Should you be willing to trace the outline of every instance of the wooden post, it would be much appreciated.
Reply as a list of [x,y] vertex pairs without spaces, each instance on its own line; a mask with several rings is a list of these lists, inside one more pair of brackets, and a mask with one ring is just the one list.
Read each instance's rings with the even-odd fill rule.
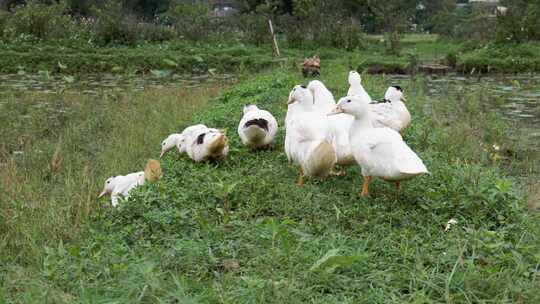
[[280,57],[280,53],[273,27],[271,19],[268,19],[268,20],[270,31],[272,38],[274,55],[277,57]]

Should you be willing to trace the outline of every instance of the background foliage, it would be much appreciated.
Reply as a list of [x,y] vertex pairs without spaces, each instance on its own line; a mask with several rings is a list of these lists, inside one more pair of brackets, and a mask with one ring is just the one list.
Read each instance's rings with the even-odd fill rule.
[[11,0],[3,2],[9,13],[4,12],[0,27],[1,35],[5,40],[21,36],[41,40],[67,38],[92,39],[100,44],[121,44],[134,45],[139,43],[179,39],[186,39],[194,41],[238,39],[258,45],[269,42],[267,20],[272,19],[277,31],[291,47],[303,47],[315,45],[329,46],[347,49],[362,48],[363,34],[385,34],[388,51],[397,53],[400,49],[400,34],[408,32],[434,32],[449,38],[473,40],[481,43],[496,38],[498,42],[522,42],[540,39],[540,3],[533,0],[502,1],[500,5],[506,7],[504,13],[498,12],[494,6],[476,4],[462,5],[452,0],[435,0],[431,1],[407,0],[374,1],[370,0],[315,1],[309,0],[274,0],[270,1],[252,0],[235,1],[233,5],[238,11],[238,15],[224,18],[215,17],[213,11],[219,7],[212,6],[206,1],[164,0],[101,0],[97,1],[81,0],[66,0],[56,1],[38,0],[18,1]]

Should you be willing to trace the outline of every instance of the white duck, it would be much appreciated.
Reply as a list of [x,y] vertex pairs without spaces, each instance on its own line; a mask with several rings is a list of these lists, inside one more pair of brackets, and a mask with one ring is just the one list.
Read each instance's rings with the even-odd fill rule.
[[295,86],[289,96],[286,120],[285,150],[288,160],[299,166],[299,177],[296,185],[303,186],[304,182],[304,176],[312,176],[322,178],[327,177],[336,163],[336,154],[331,144],[327,139],[329,136],[328,129],[325,125],[324,115],[313,109],[312,96],[308,89],[302,86]]
[[142,185],[147,181],[151,181],[152,182],[157,180],[162,177],[161,167],[158,161],[154,160],[149,160],[145,168],[145,171],[136,172],[125,175],[121,175],[108,178],[104,184],[104,188],[97,198],[100,198],[108,194],[111,196],[111,203],[113,207],[117,206],[120,198],[128,199],[130,191],[136,187]]
[[399,133],[389,128],[374,128],[371,119],[370,105],[368,100],[359,96],[349,96],[341,99],[338,104],[333,113],[346,113],[354,116],[354,122],[350,130],[350,142],[356,162],[361,166],[364,179],[361,195],[365,196],[369,195],[369,191],[368,187],[372,177],[379,177],[385,180],[395,182],[399,192],[400,182],[428,172],[422,161],[409,147],[403,140]]
[[330,112],[335,108],[336,104],[333,94],[328,90],[324,83],[319,80],[310,81],[307,87],[312,94],[314,99],[313,102],[316,108],[326,113]]
[[179,149],[182,151],[185,150],[190,158],[197,162],[212,160],[218,160],[222,159],[228,155],[229,149],[228,140],[225,134],[220,130],[213,128],[201,128],[194,130],[187,135],[185,141]]
[[182,133],[174,133],[170,135],[162,141],[161,146],[161,150],[160,159],[170,150],[175,147],[182,153],[186,152],[185,144],[186,138],[191,138],[193,133],[197,131],[202,130],[208,129],[209,128],[202,124],[198,124],[196,125],[190,126],[184,129]]
[[401,87],[397,86],[391,86],[387,89],[383,102],[371,103],[370,107],[373,113],[373,123],[374,127],[388,127],[401,133],[411,122],[411,116],[404,102],[406,100],[403,95],[403,91]]
[[362,85],[361,82],[361,76],[358,72],[353,70],[349,72],[348,81],[350,86],[348,91],[347,96],[357,95],[362,97],[363,99],[368,100],[369,100],[370,103],[372,100],[370,96],[366,91]]
[[[335,108],[334,99],[331,92],[326,88],[322,82],[316,80],[310,82],[311,88],[308,84],[308,91],[305,91],[305,87],[299,86],[294,88],[289,97],[289,104],[293,100],[297,101],[300,106],[298,111],[311,112],[311,115],[321,115],[317,119],[313,118],[312,120],[320,128],[326,128],[327,135],[326,139],[330,142],[336,152],[337,164],[343,166],[351,165],[355,163],[349,144],[349,129],[354,119],[349,115],[326,116]],[[314,102],[310,102],[313,98]],[[330,107],[331,103],[334,106]],[[339,172],[335,174],[341,174]]]
[[271,146],[278,129],[278,123],[272,114],[268,111],[259,109],[256,105],[246,105],[243,110],[244,114],[240,122],[237,130],[243,144],[253,149],[257,149]]

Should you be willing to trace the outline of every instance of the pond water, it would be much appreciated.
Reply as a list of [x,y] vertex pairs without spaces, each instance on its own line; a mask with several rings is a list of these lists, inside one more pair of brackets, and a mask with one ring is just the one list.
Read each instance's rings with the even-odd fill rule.
[[540,152],[540,75],[487,77],[466,77],[453,75],[455,76],[450,76],[438,77],[428,76],[427,81],[427,85],[428,89],[427,94],[435,99],[444,94],[461,96],[470,93],[475,92],[486,95],[489,101],[490,100],[488,109],[500,113],[502,119],[507,121],[512,128],[510,133],[513,138],[522,142],[526,142],[528,146]]
[[[454,75],[431,75],[425,76],[426,89],[425,93],[428,97],[427,111],[432,103],[448,101],[448,97],[453,99],[474,94],[483,94],[482,102],[489,103],[483,108],[499,113],[501,118],[508,123],[509,128],[507,132],[513,145],[512,150],[527,158],[533,166],[532,171],[525,174],[540,174],[540,168],[536,168],[540,162],[540,75],[519,75],[475,76]],[[388,83],[397,83],[411,77],[404,75],[393,75],[388,78]]]
[[142,90],[146,88],[162,88],[166,86],[174,85],[189,88],[198,87],[208,83],[217,82],[231,82],[235,80],[235,76],[230,74],[224,74],[212,75],[208,74],[195,76],[193,75],[182,75],[174,74],[167,77],[163,77],[136,75],[98,74],[90,75],[86,75],[79,77],[42,74],[8,74],[0,75],[0,92],[11,90],[20,91],[33,91],[47,93],[55,93],[59,91],[67,89],[80,91],[87,94],[97,94],[103,90],[123,91],[129,88],[131,90]]

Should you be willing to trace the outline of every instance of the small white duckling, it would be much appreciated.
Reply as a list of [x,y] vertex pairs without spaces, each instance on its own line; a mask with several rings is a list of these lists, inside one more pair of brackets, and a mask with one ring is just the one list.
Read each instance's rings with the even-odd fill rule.
[[165,154],[167,152],[173,148],[177,146],[182,139],[183,135],[179,133],[173,133],[163,140],[161,144],[161,149],[160,158],[162,158]]
[[404,102],[406,100],[403,95],[403,91],[401,87],[397,86],[390,86],[387,90],[383,101],[377,103],[371,102],[370,107],[373,113],[373,126],[377,128],[382,127],[388,127],[401,133],[403,132],[406,127],[411,123],[411,116]]
[[307,87],[312,94],[314,99],[313,101],[316,108],[324,112],[325,114],[330,112],[335,108],[336,104],[333,94],[329,91],[322,81],[318,80],[313,80],[309,82]]
[[368,187],[372,177],[379,177],[387,181],[391,181],[395,182],[399,193],[400,182],[428,172],[421,159],[410,148],[403,140],[399,133],[389,128],[374,128],[371,119],[371,113],[369,101],[361,96],[349,96],[340,99],[335,110],[331,113],[346,113],[354,116],[354,121],[350,131],[350,142],[354,157],[356,161],[361,167],[364,180],[361,196],[369,196],[369,191]]
[[370,96],[366,91],[362,85],[361,82],[361,76],[358,72],[353,70],[349,72],[348,81],[350,86],[348,91],[347,96],[358,95],[362,97],[363,99],[368,100],[369,100],[370,103],[372,100]]
[[201,124],[190,126],[186,128],[180,133],[174,133],[170,135],[164,140],[163,140],[161,144],[161,148],[160,159],[170,150],[175,147],[176,147],[181,154],[186,152],[185,144],[186,138],[192,137],[192,133],[200,130],[209,129],[205,125]]
[[97,198],[100,198],[108,193],[111,197],[111,202],[113,207],[116,207],[120,198],[123,197],[125,199],[129,198],[129,192],[134,188],[140,185],[144,185],[144,170],[139,172],[133,173],[122,176],[123,175],[108,178],[105,182],[103,190]]
[[229,149],[228,140],[225,134],[221,131],[217,129],[211,128],[203,129],[205,128],[201,128],[192,132],[186,138],[185,145],[185,149],[189,157],[196,162],[200,162],[208,160],[218,160],[222,159],[228,155]]
[[147,181],[153,182],[156,181],[162,177],[161,167],[158,161],[150,159],[147,164],[144,171],[137,172],[128,174],[123,176],[121,175],[108,178],[105,182],[104,187],[98,198],[100,198],[107,194],[111,195],[111,202],[113,207],[116,207],[120,198],[128,199],[130,191],[136,187],[142,185]]
[[268,111],[259,109],[256,105],[246,105],[243,110],[244,114],[240,122],[237,130],[243,144],[253,149],[266,148],[270,147],[278,129],[278,124],[274,116]]
[[313,109],[312,96],[308,89],[303,86],[295,86],[289,96],[286,121],[285,151],[289,161],[299,166],[299,174],[297,185],[304,186],[304,176],[310,176],[324,178],[328,176],[336,163],[336,154],[328,138],[331,138],[324,116],[320,112]]

